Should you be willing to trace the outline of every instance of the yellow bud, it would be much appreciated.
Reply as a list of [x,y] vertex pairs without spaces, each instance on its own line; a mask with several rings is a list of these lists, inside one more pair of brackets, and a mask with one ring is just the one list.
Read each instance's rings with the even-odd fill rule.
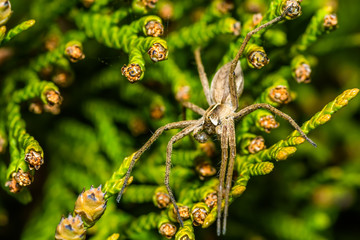
[[277,161],[284,160],[285,160],[291,155],[297,151],[296,147],[285,147],[283,148],[277,153],[276,158]]
[[11,5],[9,0],[0,0],[0,25],[2,25],[6,23],[10,17],[12,13],[11,9]]
[[75,206],[74,213],[80,215],[87,226],[91,226],[101,217],[104,212],[106,208],[106,204],[107,202],[104,197],[106,194],[102,192],[101,187],[100,185],[97,189],[92,187],[88,190],[86,191],[81,193],[75,203]]
[[62,217],[62,218],[56,229],[55,238],[56,240],[71,239],[75,239],[84,240],[86,236],[86,231],[84,227],[83,221],[79,215],[74,216],[73,218],[70,214],[67,218]]

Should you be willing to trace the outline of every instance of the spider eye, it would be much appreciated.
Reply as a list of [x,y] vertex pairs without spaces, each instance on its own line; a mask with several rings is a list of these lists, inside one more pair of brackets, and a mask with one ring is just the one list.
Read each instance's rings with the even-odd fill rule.
[[155,55],[156,55],[157,51],[156,53],[156,50],[153,50],[152,54]]

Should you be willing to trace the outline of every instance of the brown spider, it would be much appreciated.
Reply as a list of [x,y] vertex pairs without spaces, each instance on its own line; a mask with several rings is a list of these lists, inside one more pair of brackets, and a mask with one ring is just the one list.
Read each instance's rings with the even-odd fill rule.
[[[119,202],[129,179],[131,171],[134,166],[136,161],[157,139],[164,131],[183,128],[180,132],[173,136],[168,143],[167,147],[166,164],[166,169],[164,182],[177,214],[181,227],[183,227],[183,222],[180,216],[179,209],[169,184],[169,180],[171,165],[171,157],[173,144],[188,135],[192,133],[199,142],[205,142],[208,138],[208,134],[214,134],[220,137],[222,155],[219,179],[217,206],[222,206],[223,195],[225,189],[225,201],[222,233],[225,234],[226,230],[226,221],[228,213],[229,197],[232,181],[234,162],[236,155],[236,144],[235,121],[258,109],[263,108],[268,110],[288,121],[306,140],[316,147],[316,144],[310,139],[306,135],[292,118],[269,104],[263,103],[256,103],[237,111],[238,107],[238,100],[243,90],[244,84],[244,80],[239,60],[251,36],[257,32],[281,20],[293,8],[292,3],[281,15],[251,31],[246,36],[234,60],[221,67],[216,73],[209,88],[209,83],[200,56],[200,48],[196,49],[194,53],[199,75],[209,108],[206,110],[190,102],[182,102],[182,105],[203,116],[197,120],[187,120],[167,124],[157,129],[150,139],[134,154],[124,180],[124,184],[117,198],[117,202]],[[217,208],[217,234],[220,235],[221,231],[221,207]],[[226,182],[224,187],[225,175],[226,177]]]

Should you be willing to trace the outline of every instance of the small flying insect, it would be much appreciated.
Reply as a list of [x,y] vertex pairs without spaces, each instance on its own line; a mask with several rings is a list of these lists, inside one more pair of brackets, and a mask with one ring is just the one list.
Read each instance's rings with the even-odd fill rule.
[[[203,89],[209,108],[206,110],[190,102],[182,102],[183,106],[202,116],[197,120],[188,120],[170,123],[158,128],[152,136],[133,156],[125,177],[123,186],[117,197],[117,202],[119,202],[124,191],[136,161],[159,137],[163,132],[172,129],[183,129],[173,136],[168,143],[166,155],[166,169],[164,182],[170,197],[172,203],[176,211],[181,227],[184,227],[175,198],[169,184],[169,180],[171,167],[171,159],[173,144],[188,135],[192,133],[195,139],[201,142],[205,142],[209,137],[209,135],[215,135],[220,138],[221,148],[222,152],[218,191],[217,206],[222,206],[223,197],[225,201],[224,207],[222,233],[225,234],[226,230],[226,221],[228,213],[229,198],[232,182],[234,163],[236,155],[236,141],[235,122],[252,112],[261,108],[266,109],[288,121],[301,135],[305,139],[315,147],[316,145],[301,129],[295,121],[288,115],[268,104],[264,103],[257,103],[246,107],[238,111],[238,100],[244,88],[244,79],[239,60],[242,55],[247,44],[253,34],[282,20],[285,15],[293,11],[293,4],[290,4],[281,15],[251,31],[247,34],[235,58],[230,62],[221,67],[216,73],[213,78],[210,87],[200,56],[200,48],[196,49],[194,53],[199,75]],[[217,207],[217,234],[221,235],[221,213],[222,207]]]

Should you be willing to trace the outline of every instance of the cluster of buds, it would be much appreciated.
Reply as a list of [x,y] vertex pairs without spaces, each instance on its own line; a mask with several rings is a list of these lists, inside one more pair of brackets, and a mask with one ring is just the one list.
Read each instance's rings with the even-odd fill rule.
[[162,3],[159,7],[158,15],[163,19],[165,20],[169,20],[169,19],[173,18],[174,14],[174,7],[172,2],[162,2]]
[[155,190],[155,195],[154,193],[153,199],[154,205],[158,207],[159,208],[166,208],[170,203],[170,197],[168,193],[167,192],[166,188],[163,185]]
[[65,54],[69,59],[70,61],[75,63],[76,62],[85,58],[85,55],[84,55],[81,43],[76,41],[72,41],[68,43],[65,48]]
[[43,109],[47,112],[49,112],[55,115],[59,114],[60,112],[60,106],[63,100],[59,92],[54,90],[50,90],[44,95],[46,95],[46,99],[48,104],[43,105]]
[[306,63],[301,63],[295,70],[295,78],[298,83],[308,83],[312,80],[310,78],[311,74],[311,70],[310,66]]
[[186,86],[181,86],[176,92],[176,97],[175,95],[176,100],[180,102],[187,101],[190,99],[190,86],[184,85]]
[[176,233],[177,229],[175,225],[171,223],[167,222],[168,223],[163,223],[159,228],[159,232],[160,234],[168,239],[171,239]]
[[289,92],[287,87],[282,85],[278,85],[270,90],[269,94],[269,98],[274,102],[282,104],[286,104],[290,102],[291,100],[290,92]]
[[163,35],[164,31],[164,27],[161,22],[153,20],[150,20],[145,26],[146,34],[147,36],[158,37]]
[[28,164],[29,169],[31,170],[33,169],[38,170],[40,167],[44,162],[44,160],[42,156],[42,152],[38,152],[33,149],[31,149],[25,156],[25,160]]
[[107,205],[107,201],[105,199],[105,194],[107,193],[103,193],[101,189],[101,185],[97,188],[93,188],[93,186],[88,190],[87,191],[83,191],[78,197],[75,203],[74,213],[80,216],[87,227],[91,226],[101,217],[105,210]]
[[335,30],[338,26],[338,22],[337,15],[335,14],[327,14],[329,15],[325,15],[324,19],[323,26],[326,31],[331,31]]
[[151,106],[150,113],[150,117],[155,120],[158,120],[163,118],[165,113],[165,106],[160,104],[155,104]]
[[83,221],[79,215],[77,215],[74,217],[70,215],[66,218],[62,217],[56,229],[55,238],[56,240],[73,239],[84,240],[86,236],[86,232]]
[[217,205],[217,192],[215,191],[216,192],[212,192],[208,194],[207,194],[204,200],[205,204],[211,209]]
[[138,136],[147,132],[148,130],[148,128],[145,121],[142,118],[136,117],[130,120],[132,121],[129,122],[129,126],[128,126],[133,136]]
[[[184,221],[190,218],[190,209],[189,207],[185,205],[179,204],[178,207],[180,218]],[[169,216],[172,221],[176,221],[179,222],[178,216],[176,210],[173,206],[174,205],[170,205]]]
[[216,5],[216,9],[221,13],[223,14],[227,14],[229,12],[234,8],[234,4],[232,2],[226,1],[219,1]]
[[213,176],[216,174],[216,168],[213,167],[210,161],[202,159],[199,159],[197,163],[195,169],[198,174],[200,179],[203,180],[206,178]]
[[52,81],[57,85],[61,87],[65,87],[69,86],[72,82],[73,80],[73,76],[70,72],[63,69],[56,69],[56,70],[53,76],[52,77]]
[[150,58],[153,62],[157,62],[165,60],[167,57],[168,52],[166,48],[162,45],[159,43],[155,43],[149,48],[148,53],[148,54]]
[[45,49],[49,51],[51,51],[57,48],[59,44],[60,40],[59,36],[54,34],[55,35],[50,35],[46,37],[44,44]]
[[146,7],[151,9],[155,8],[156,4],[158,1],[159,0],[141,0],[142,4]]
[[204,203],[200,202],[200,203],[195,204],[192,209],[191,214],[191,220],[192,218],[193,225],[198,226],[202,225],[209,212],[209,207]]
[[30,185],[33,181],[33,175],[29,172],[25,172],[21,169],[20,168],[17,172],[13,172],[11,176],[11,179],[5,183],[5,186],[8,187],[10,192],[15,193],[19,192],[22,188],[23,187]]
[[302,12],[301,6],[300,4],[301,0],[283,0],[282,4],[281,5],[281,12],[283,12],[284,11],[290,7],[290,8],[286,14],[286,19],[291,20],[292,20],[300,16],[301,16]]
[[241,30],[241,26],[240,22],[237,21],[235,22],[231,25],[231,29],[230,27],[232,33],[236,36],[240,35]]
[[252,26],[255,27],[259,24],[260,24],[263,18],[263,15],[260,13],[255,13],[257,14],[253,14],[252,21]]
[[248,146],[248,151],[252,154],[256,153],[266,148],[265,141],[263,137],[261,136],[257,136],[256,138],[252,139],[249,145]]
[[250,66],[257,68],[255,69],[260,69],[268,64],[269,62],[270,61],[265,52],[262,48],[262,50],[260,49],[261,50],[252,51],[248,56],[248,62],[252,65]]
[[279,123],[277,122],[276,121],[273,115],[265,115],[267,116],[262,116],[259,120],[259,124],[260,126],[265,132],[270,133],[271,130],[275,128],[279,127]]
[[78,239],[83,240],[86,236],[86,229],[94,225],[100,218],[104,212],[106,208],[107,202],[105,199],[105,193],[102,192],[101,185],[97,188],[93,188],[93,186],[88,190],[81,193],[78,197],[75,203],[74,213],[75,217],[70,214],[67,218],[62,217],[56,229],[55,238],[56,240],[71,239]]
[[0,25],[2,25],[6,23],[10,17],[12,13],[11,9],[11,5],[9,0],[0,0]]
[[129,82],[133,83],[141,79],[141,77],[143,73],[139,64],[136,64],[132,63],[128,65],[124,65],[121,69],[122,75],[124,75],[129,81]]

